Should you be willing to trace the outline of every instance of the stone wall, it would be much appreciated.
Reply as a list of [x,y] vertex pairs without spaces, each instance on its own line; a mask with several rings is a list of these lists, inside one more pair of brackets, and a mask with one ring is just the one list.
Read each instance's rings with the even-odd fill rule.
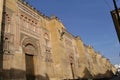
[[3,54],[1,58],[2,65],[1,70],[0,68],[2,74],[0,74],[1,79],[6,80],[14,79],[21,80],[19,79],[25,80],[29,80],[29,78],[33,79],[42,80],[57,80],[68,79],[89,78],[90,78],[111,77],[113,72],[115,73],[115,70],[111,63],[104,57],[100,54],[95,51],[94,51],[93,47],[89,46],[86,46],[83,42],[80,37],[76,37],[69,33],[64,26],[60,20],[55,16],[48,17],[39,12],[27,3],[22,0],[6,0],[5,7],[5,11],[4,18],[6,20],[2,23],[6,24],[3,26],[5,27],[4,32],[5,36],[3,38],[3,44],[4,42],[3,49]]

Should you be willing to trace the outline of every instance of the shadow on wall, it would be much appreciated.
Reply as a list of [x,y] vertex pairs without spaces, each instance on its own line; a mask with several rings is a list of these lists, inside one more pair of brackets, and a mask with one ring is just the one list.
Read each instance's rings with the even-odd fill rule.
[[[2,65],[3,62],[3,59],[1,58],[3,58],[0,52],[0,78],[1,78],[2,70],[3,63]],[[0,79],[0,80],[1,80],[1,79]]]
[[78,80],[111,80],[114,76],[113,72],[108,70],[104,73],[106,74],[98,74],[94,76],[92,76],[92,75],[88,69],[86,67],[84,70],[85,76],[84,74],[83,78],[75,79]]
[[50,80],[48,75],[46,73],[45,76],[39,75],[26,75],[26,71],[16,69],[12,69],[10,70],[3,70],[1,74],[0,72],[0,80]]
[[[0,27],[1,28],[0,37],[0,78],[1,76],[3,63],[3,51],[4,39],[5,27],[5,13],[6,9],[4,5],[3,7],[2,18],[2,23]],[[6,4],[4,0],[3,0],[3,4]]]
[[[110,70],[108,70],[104,73],[106,74],[101,74],[95,75],[95,78],[97,78],[93,80],[102,80],[103,77],[103,80],[107,79],[105,80],[110,80],[113,76],[114,78],[114,75],[112,71]],[[104,78],[105,78],[105,79],[104,79]]]
[[[85,68],[83,72],[84,73],[86,74],[81,78],[79,76],[78,79],[63,79],[66,80],[112,80],[113,76],[114,76],[113,72],[108,70],[108,72],[107,70],[105,74],[100,74],[93,76],[87,68]],[[120,80],[120,79],[116,79],[116,80]]]

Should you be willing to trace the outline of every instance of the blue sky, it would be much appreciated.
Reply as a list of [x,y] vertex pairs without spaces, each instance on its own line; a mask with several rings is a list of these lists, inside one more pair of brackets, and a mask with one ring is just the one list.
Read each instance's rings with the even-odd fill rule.
[[[114,26],[110,13],[110,11],[114,9],[113,3],[112,0],[26,0],[26,1],[38,10],[48,16],[55,15],[60,19],[65,26],[69,32],[76,36],[79,35],[82,39],[85,44],[89,45],[89,44],[93,46],[95,50],[101,52],[101,54],[110,60],[112,64],[116,64],[120,63],[120,55],[119,57],[120,49],[120,45],[118,41],[118,40]],[[117,0],[117,5],[119,5],[120,5],[120,0]]]

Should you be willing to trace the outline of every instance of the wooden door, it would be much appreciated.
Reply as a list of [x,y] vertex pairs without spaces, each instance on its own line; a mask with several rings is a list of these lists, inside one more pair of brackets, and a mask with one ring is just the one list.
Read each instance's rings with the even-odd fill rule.
[[35,79],[34,74],[34,66],[33,55],[26,54],[25,56],[26,60],[26,79],[29,80],[34,80]]

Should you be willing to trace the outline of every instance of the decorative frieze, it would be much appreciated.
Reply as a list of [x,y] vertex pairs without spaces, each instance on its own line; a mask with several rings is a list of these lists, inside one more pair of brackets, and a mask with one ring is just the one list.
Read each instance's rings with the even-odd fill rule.
[[23,31],[32,35],[39,37],[40,35],[40,27],[38,25],[37,21],[32,19],[31,18],[24,15],[20,15],[20,23],[19,23],[21,31]]
[[27,14],[37,20],[41,19],[40,18],[39,15],[28,7],[23,4],[22,3],[18,1],[18,7],[19,9]]

